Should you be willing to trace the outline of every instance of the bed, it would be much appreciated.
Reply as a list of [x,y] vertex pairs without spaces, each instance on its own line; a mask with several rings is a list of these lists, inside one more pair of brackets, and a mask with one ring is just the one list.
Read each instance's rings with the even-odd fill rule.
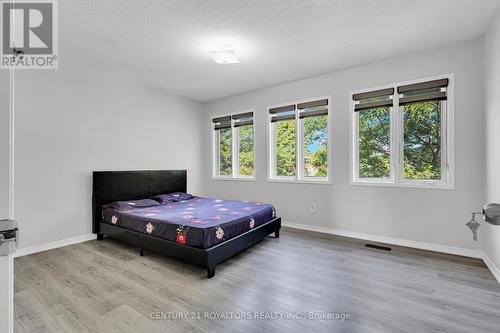
[[[187,170],[155,170],[153,171],[101,171],[93,173],[93,195],[92,199],[93,221],[92,231],[97,235],[97,240],[103,240],[105,235],[138,246],[140,255],[144,254],[144,249],[156,252],[207,268],[207,278],[213,278],[217,264],[260,241],[271,234],[278,238],[281,225],[281,218],[277,217],[273,206],[260,202],[254,202],[214,199],[187,195]],[[164,196],[159,195],[173,194],[179,197]]]

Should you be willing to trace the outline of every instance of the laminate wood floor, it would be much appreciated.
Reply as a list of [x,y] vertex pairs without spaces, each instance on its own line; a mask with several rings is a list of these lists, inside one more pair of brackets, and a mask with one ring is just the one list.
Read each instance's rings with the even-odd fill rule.
[[[218,266],[215,278],[208,280],[204,269],[148,252],[141,258],[136,248],[109,239],[82,243],[15,259],[15,332],[276,332],[500,332],[500,286],[480,260],[397,247],[390,252],[365,248],[363,241],[287,229],[278,240],[270,237]],[[339,320],[329,317],[342,312],[349,319]],[[327,317],[314,320],[308,319],[309,314]],[[218,315],[225,318],[214,319]]]

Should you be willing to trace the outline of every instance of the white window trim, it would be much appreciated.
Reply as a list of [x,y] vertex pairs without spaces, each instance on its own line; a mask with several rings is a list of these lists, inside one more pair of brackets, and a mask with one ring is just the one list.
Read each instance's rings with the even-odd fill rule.
[[[388,85],[350,92],[350,112],[351,124],[350,133],[351,137],[350,154],[350,185],[362,186],[393,187],[455,190],[455,136],[454,103],[455,98],[454,93],[454,73],[445,74],[408,81],[400,82]],[[359,158],[358,149],[358,113],[353,111],[355,103],[352,98],[354,94],[372,91],[391,87],[395,89],[394,96],[394,104],[399,106],[399,95],[397,92],[397,86],[412,84],[445,78],[449,78],[449,83],[447,89],[447,101],[441,103],[446,106],[444,112],[441,112],[442,134],[442,154],[441,158],[442,174],[443,179],[438,181],[426,180],[405,180],[402,173],[403,139],[403,129],[402,124],[403,114],[402,107],[390,107],[391,123],[391,174],[389,178],[385,179],[363,179],[358,177]]]
[[[332,100],[331,96],[320,96],[301,100],[297,100],[289,102],[285,102],[267,107],[267,125],[268,159],[267,164],[268,168],[267,182],[276,183],[312,184],[325,185],[331,185],[333,177],[332,148],[333,144],[332,135]],[[274,123],[271,122],[271,116],[269,113],[269,109],[286,105],[297,104],[319,100],[322,99],[328,99],[328,115],[327,138],[328,156],[327,160],[328,166],[328,177],[306,177],[303,170],[304,162],[303,157],[304,153],[302,145],[303,140],[302,136],[303,128],[303,122],[299,117],[300,113],[297,109],[295,114],[296,128],[296,162],[297,172],[295,176],[288,177],[275,175],[275,132],[273,128]]]
[[[211,145],[212,167],[212,180],[229,181],[256,181],[256,141],[255,110],[243,110],[241,111],[217,115],[213,116],[210,120],[210,126],[212,140]],[[253,148],[254,154],[254,169],[253,176],[247,176],[239,175],[239,138],[238,127],[234,127],[234,120],[231,120],[232,150],[231,158],[232,174],[228,176],[218,175],[219,152],[218,145],[218,131],[214,131],[214,126],[213,119],[226,116],[230,116],[247,112],[253,112],[253,139],[254,143]]]

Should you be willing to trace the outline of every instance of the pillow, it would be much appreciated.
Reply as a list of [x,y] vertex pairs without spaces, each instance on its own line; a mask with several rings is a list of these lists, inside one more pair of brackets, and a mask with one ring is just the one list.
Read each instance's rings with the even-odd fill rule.
[[178,198],[173,196],[169,194],[161,194],[163,195],[158,195],[150,199],[154,200],[160,204],[160,205],[164,205],[169,204],[174,202],[178,202],[179,200]]
[[168,194],[175,198],[179,201],[189,200],[193,198],[193,195],[182,192],[176,192]]
[[193,195],[182,192],[174,192],[174,193],[158,195],[152,198],[154,200],[158,202],[162,205],[169,204],[169,203],[183,201],[191,199],[195,197]]
[[125,209],[136,208],[144,208],[156,206],[159,206],[159,203],[157,201],[149,199],[140,199],[142,200],[137,200],[121,201],[115,202],[108,204],[104,205],[103,208],[111,208],[119,210]]

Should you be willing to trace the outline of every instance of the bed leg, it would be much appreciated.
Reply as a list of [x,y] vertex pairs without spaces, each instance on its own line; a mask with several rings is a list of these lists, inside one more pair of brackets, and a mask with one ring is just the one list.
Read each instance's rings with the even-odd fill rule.
[[141,257],[144,256],[144,250],[141,246],[139,249],[139,254]]
[[97,240],[99,241],[103,240],[104,236],[103,234],[99,233],[97,235]]
[[275,238],[279,238],[280,234],[280,230],[276,230],[275,233]]
[[209,278],[209,279],[215,276],[215,266],[210,266],[208,267],[207,268],[207,278]]

